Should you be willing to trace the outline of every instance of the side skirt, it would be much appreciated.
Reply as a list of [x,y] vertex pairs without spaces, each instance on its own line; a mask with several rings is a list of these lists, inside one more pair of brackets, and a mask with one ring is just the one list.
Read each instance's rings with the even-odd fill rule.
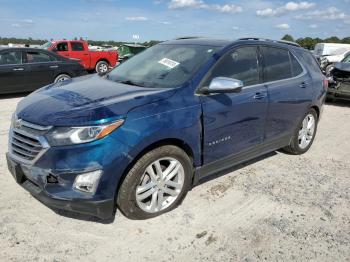
[[274,151],[282,148],[290,144],[290,142],[292,135],[287,135],[267,143],[260,144],[242,152],[228,156],[222,159],[207,164],[200,167],[196,168],[194,176],[193,184],[194,186],[200,182],[203,179],[232,167],[251,160],[260,156]]

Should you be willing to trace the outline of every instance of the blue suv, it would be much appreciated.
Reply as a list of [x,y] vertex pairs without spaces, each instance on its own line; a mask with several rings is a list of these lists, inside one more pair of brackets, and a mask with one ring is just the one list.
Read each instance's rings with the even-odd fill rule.
[[90,75],[46,86],[31,94],[19,102],[12,121],[9,138],[8,167],[17,182],[43,203],[50,207],[88,214],[104,219],[112,218],[117,206],[126,217],[133,219],[147,219],[171,210],[181,203],[189,189],[203,179],[217,172],[275,150],[282,149],[291,154],[301,154],[307,151],[313,142],[326,94],[328,83],[310,52],[292,43],[251,38],[233,41],[192,38],[167,41],[146,50],[104,75]]

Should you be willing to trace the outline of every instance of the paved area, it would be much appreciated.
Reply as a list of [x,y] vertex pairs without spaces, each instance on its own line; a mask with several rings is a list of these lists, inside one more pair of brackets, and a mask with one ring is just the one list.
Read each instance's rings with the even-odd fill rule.
[[196,261],[350,261],[350,104],[340,103],[326,105],[324,111],[314,145],[309,152],[301,156],[292,156],[278,152],[270,154],[219,177],[199,185],[190,192],[181,206],[172,212],[150,220],[142,221],[128,220],[118,212],[114,220],[109,223],[101,223],[85,216],[75,216],[62,212],[58,214],[41,204],[15,183],[7,170],[5,158],[7,147],[7,138],[11,115],[21,97],[8,97],[0,97],[0,261]]

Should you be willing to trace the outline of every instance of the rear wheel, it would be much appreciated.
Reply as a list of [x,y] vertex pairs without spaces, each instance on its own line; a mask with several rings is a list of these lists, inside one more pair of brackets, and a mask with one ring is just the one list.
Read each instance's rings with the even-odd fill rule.
[[54,83],[56,83],[66,81],[72,78],[67,74],[61,74],[59,75],[55,78]]
[[312,144],[314,140],[316,134],[318,121],[318,117],[316,112],[314,109],[310,109],[308,113],[305,115],[303,119],[299,125],[292,138],[290,145],[283,149],[289,153],[297,155],[302,154],[308,151]]
[[191,182],[192,167],[191,160],[183,150],[175,146],[170,145],[157,148],[147,153],[138,160],[128,173],[121,185],[118,193],[117,202],[119,208],[125,216],[131,219],[146,219],[158,216],[173,209],[179,205],[184,198],[190,188]]
[[95,69],[97,73],[102,74],[107,72],[109,68],[109,64],[105,61],[99,61],[96,65]]

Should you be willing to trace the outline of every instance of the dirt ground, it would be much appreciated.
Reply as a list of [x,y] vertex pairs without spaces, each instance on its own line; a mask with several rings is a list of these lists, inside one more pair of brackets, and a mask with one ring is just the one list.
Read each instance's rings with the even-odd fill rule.
[[278,152],[270,154],[219,177],[206,182],[193,189],[179,208],[162,216],[146,221],[134,221],[126,219],[118,212],[114,220],[109,223],[102,223],[91,218],[63,213],[56,213],[36,200],[16,183],[7,170],[5,156],[7,149],[7,138],[11,115],[21,97],[0,97],[0,261],[260,261],[350,261],[350,103],[337,103],[325,106],[316,139],[310,151],[303,156],[292,156]]

